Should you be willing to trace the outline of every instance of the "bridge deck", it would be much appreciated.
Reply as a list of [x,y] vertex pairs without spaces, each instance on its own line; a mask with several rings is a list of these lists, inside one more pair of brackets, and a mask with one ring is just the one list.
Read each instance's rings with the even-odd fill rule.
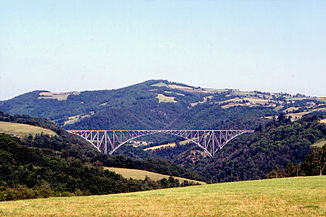
[[206,129],[188,130],[159,129],[143,130],[68,130],[68,132],[78,135],[90,142],[100,151],[106,154],[110,155],[120,147],[125,144],[133,140],[142,136],[146,136],[161,133],[177,136],[185,139],[189,140],[199,146],[208,156],[213,157],[217,151],[221,149],[230,141],[234,138],[242,134],[247,133],[253,133],[253,130],[210,130]]

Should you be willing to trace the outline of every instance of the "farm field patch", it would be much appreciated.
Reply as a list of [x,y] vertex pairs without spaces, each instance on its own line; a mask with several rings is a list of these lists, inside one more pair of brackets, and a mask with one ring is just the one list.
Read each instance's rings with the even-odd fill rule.
[[[131,178],[136,179],[143,180],[147,177],[146,176],[150,178],[151,179],[156,181],[164,178],[168,179],[170,177],[167,175],[165,175],[153,172],[143,170],[135,169],[122,168],[110,167],[104,167],[107,169],[121,175],[125,178]],[[201,184],[207,184],[205,183],[200,181],[192,180],[184,178],[178,177],[173,176],[173,178],[178,179],[182,184],[186,179],[186,181],[193,182],[197,182]]]
[[54,131],[40,127],[26,124],[16,123],[6,122],[0,121],[0,132],[3,133],[19,137],[29,136],[30,135],[34,136],[38,134],[46,134],[52,136],[58,135],[54,132]]

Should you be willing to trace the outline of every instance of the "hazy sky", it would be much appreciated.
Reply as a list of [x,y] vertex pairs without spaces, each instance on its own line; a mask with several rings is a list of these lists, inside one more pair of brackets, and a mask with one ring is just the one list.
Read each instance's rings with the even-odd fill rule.
[[188,0],[136,1],[91,0],[87,1],[59,0],[0,0],[0,100],[4,100],[25,92],[39,89],[57,92],[63,91],[105,89],[117,88],[151,79],[165,79],[203,87],[269,91],[275,92],[302,93],[308,95],[326,96],[326,1],[255,0],[195,1]]

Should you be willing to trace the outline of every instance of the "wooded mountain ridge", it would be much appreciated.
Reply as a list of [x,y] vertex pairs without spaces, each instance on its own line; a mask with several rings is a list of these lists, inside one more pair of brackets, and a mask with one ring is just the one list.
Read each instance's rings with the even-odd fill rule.
[[0,110],[12,114],[24,114],[39,117],[46,118],[67,129],[205,129],[224,129],[229,128],[238,129],[253,128],[265,123],[275,115],[282,112],[296,120],[311,112],[326,110],[326,98],[318,97],[308,97],[298,94],[294,96],[289,94],[281,93],[269,93],[257,91],[241,91],[233,89],[211,89],[191,86],[164,80],[151,80],[120,89],[59,93],[52,93],[48,91],[35,91],[18,96],[12,99],[0,102]]
[[[195,145],[191,143],[153,151],[144,151],[144,147],[123,146],[114,153],[117,155],[122,154],[131,157],[126,160],[120,156],[114,156],[110,159],[119,159],[119,164],[125,162],[126,167],[133,168],[137,165],[151,169],[151,164],[137,164],[130,158],[146,160],[150,158],[158,158],[174,162],[199,174],[211,182],[217,182],[266,178],[267,173],[271,172],[276,165],[282,170],[289,164],[296,165],[304,161],[306,156],[311,153],[311,146],[317,142],[324,142],[326,138],[325,124],[320,121],[325,119],[326,103],[325,98],[309,97],[298,94],[294,96],[282,93],[278,94],[255,91],[247,92],[236,90],[228,90],[208,89],[160,80],[151,80],[139,84],[115,90],[90,91],[55,94],[44,91],[34,91],[0,103],[0,108],[7,112],[28,114],[47,118],[67,129],[255,129],[255,133],[237,138],[224,147],[214,158],[206,158],[202,151]],[[174,141],[179,144],[181,140],[164,136],[155,138],[141,138],[150,142],[148,147],[162,143]],[[113,164],[106,156],[98,157],[98,161]],[[165,165],[157,159],[157,165]]]

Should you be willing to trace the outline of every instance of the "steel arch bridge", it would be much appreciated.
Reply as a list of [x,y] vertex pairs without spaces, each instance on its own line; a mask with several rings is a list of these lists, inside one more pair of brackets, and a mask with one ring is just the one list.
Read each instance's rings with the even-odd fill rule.
[[106,154],[112,155],[118,148],[127,143],[139,137],[151,135],[155,134],[160,133],[177,136],[191,141],[201,148],[208,156],[212,157],[229,142],[236,137],[242,134],[247,133],[253,133],[253,130],[68,130],[68,132],[80,136],[91,143],[97,150]]

